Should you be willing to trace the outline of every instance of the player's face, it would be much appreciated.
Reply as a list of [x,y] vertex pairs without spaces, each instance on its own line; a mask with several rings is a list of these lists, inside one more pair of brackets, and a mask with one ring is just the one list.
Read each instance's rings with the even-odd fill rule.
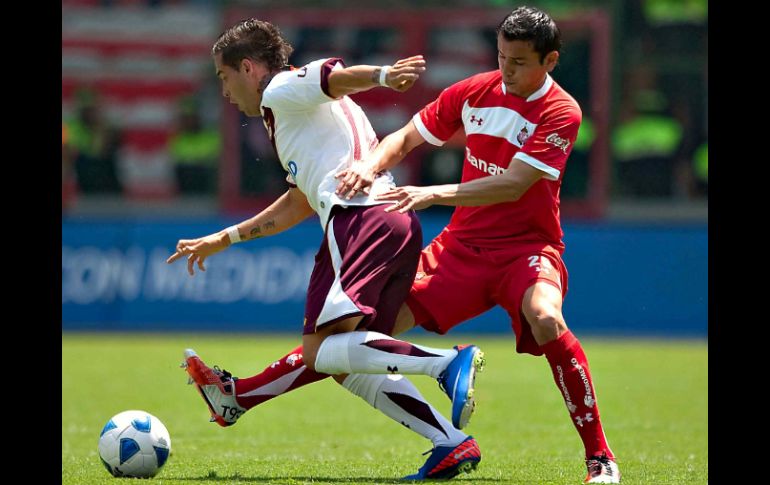
[[217,54],[214,59],[215,63],[216,73],[222,83],[222,93],[232,104],[236,104],[239,110],[243,112],[248,116],[261,116],[260,108],[262,93],[260,87],[263,80],[269,73],[265,63],[257,63],[250,59],[242,59],[239,71],[222,63],[221,54]]
[[553,51],[547,54],[542,64],[540,62],[540,54],[535,51],[531,42],[518,40],[508,41],[499,34],[497,39],[498,53],[498,62],[506,88],[506,92],[526,98],[536,91],[543,85],[547,73],[552,71],[555,66],[559,56],[558,51]]

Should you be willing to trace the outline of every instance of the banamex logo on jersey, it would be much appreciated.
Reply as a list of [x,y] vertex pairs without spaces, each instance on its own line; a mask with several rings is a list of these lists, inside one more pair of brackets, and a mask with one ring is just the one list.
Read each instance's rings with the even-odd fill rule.
[[466,146],[466,158],[471,165],[478,169],[491,175],[497,175],[505,173],[506,169],[494,163],[491,163],[484,160],[476,157],[472,155],[470,149]]

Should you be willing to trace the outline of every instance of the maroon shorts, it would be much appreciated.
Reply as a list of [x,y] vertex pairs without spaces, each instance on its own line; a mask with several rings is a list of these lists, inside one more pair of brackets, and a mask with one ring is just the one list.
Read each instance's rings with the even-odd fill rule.
[[416,324],[442,335],[457,324],[479,315],[497,305],[506,310],[511,319],[511,325],[517,339],[517,352],[543,355],[521,310],[523,296],[527,289],[540,280],[551,284],[560,290],[563,298],[567,291],[568,273],[557,249],[543,243],[518,244],[510,249],[491,250],[466,246],[455,239],[451,232],[445,229],[422,252],[415,279],[407,303],[415,316]]
[[312,334],[322,327],[356,315],[364,315],[359,327],[391,335],[399,309],[408,295],[415,275],[422,244],[422,230],[418,219],[413,210],[403,215],[397,212],[384,212],[388,205],[337,207],[332,209],[323,242],[315,258],[315,264],[310,280],[305,311],[304,334]]

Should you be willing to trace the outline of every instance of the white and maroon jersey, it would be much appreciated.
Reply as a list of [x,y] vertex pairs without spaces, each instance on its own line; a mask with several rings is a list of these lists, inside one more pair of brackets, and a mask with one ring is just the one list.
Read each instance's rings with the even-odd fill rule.
[[330,210],[335,205],[378,205],[384,202],[374,200],[374,195],[394,186],[392,175],[387,171],[376,178],[369,195],[359,194],[349,200],[339,198],[335,193],[338,182],[334,175],[354,162],[367,158],[377,145],[378,141],[375,133],[362,109],[346,95],[336,100],[328,94],[328,77],[332,70],[343,68],[345,63],[339,57],[314,61],[300,68],[281,72],[273,77],[264,91],[261,103],[263,121],[283,167],[290,174],[286,177],[303,192],[312,208],[319,214],[321,223],[325,229]]
[[476,207],[457,207],[447,227],[460,240],[469,245],[491,248],[510,247],[512,243],[547,243],[563,252],[562,232],[559,219],[559,192],[567,158],[573,146],[582,117],[581,111],[576,101],[549,76],[541,88],[526,99],[507,93],[500,70],[471,76],[447,88],[434,100],[412,118],[417,128],[425,140],[435,145],[443,145],[458,129],[463,128],[467,137],[461,182],[504,173],[514,158],[541,170],[545,174],[519,200]]

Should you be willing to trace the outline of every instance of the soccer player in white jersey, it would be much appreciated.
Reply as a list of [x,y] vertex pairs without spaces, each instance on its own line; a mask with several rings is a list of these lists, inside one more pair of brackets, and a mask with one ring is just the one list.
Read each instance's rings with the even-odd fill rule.
[[[604,433],[588,361],[579,341],[567,327],[561,308],[567,289],[567,270],[561,257],[564,247],[559,216],[559,191],[566,163],[583,116],[577,102],[548,75],[558,62],[561,43],[559,28],[546,13],[531,7],[519,7],[506,16],[497,28],[498,70],[478,74],[453,84],[417,114],[406,126],[385,138],[369,159],[340,172],[338,192],[347,197],[369,189],[376,174],[397,165],[414,147],[426,142],[440,146],[459,128],[466,133],[466,155],[460,184],[424,187],[398,187],[378,198],[395,202],[394,210],[407,211],[437,204],[457,206],[447,227],[424,249],[410,294],[398,314],[394,335],[418,325],[440,334],[498,304],[508,312],[517,341],[516,352],[546,356],[555,382],[583,444],[587,469],[585,483],[620,483],[620,472]],[[288,385],[271,386],[282,380],[286,370],[281,366],[253,377],[272,391],[263,401],[325,377],[308,371]],[[302,347],[297,347],[288,356],[302,356]]]
[[[410,291],[422,245],[421,227],[414,211],[398,212],[384,210],[391,204],[374,197],[395,187],[388,170],[374,176],[370,192],[345,199],[337,194],[335,174],[370,156],[379,142],[365,114],[347,95],[381,86],[403,91],[410,88],[426,68],[422,55],[399,60],[391,66],[345,66],[341,58],[320,59],[295,70],[287,64],[292,49],[273,24],[255,19],[244,20],[223,33],[212,48],[216,72],[222,83],[223,95],[249,117],[261,116],[287,176],[289,189],[267,208],[248,220],[201,238],[178,241],[175,253],[168,258],[168,264],[186,255],[188,271],[193,276],[196,263],[201,271],[207,258],[235,243],[276,234],[317,213],[325,234],[310,278],[303,331],[303,369],[336,376],[341,385],[390,417],[431,440],[435,448],[426,465],[430,478],[443,478],[474,470],[481,458],[476,440],[461,431],[474,409],[473,389],[476,372],[483,367],[483,353],[473,345],[438,350],[390,338],[398,310]],[[212,420],[225,427],[234,423],[247,409],[239,403],[264,391],[250,379],[240,380],[216,367],[208,368],[192,349],[185,350],[183,364],[210,409]],[[436,378],[452,401],[452,425],[429,405],[409,381],[399,374],[422,374]]]

